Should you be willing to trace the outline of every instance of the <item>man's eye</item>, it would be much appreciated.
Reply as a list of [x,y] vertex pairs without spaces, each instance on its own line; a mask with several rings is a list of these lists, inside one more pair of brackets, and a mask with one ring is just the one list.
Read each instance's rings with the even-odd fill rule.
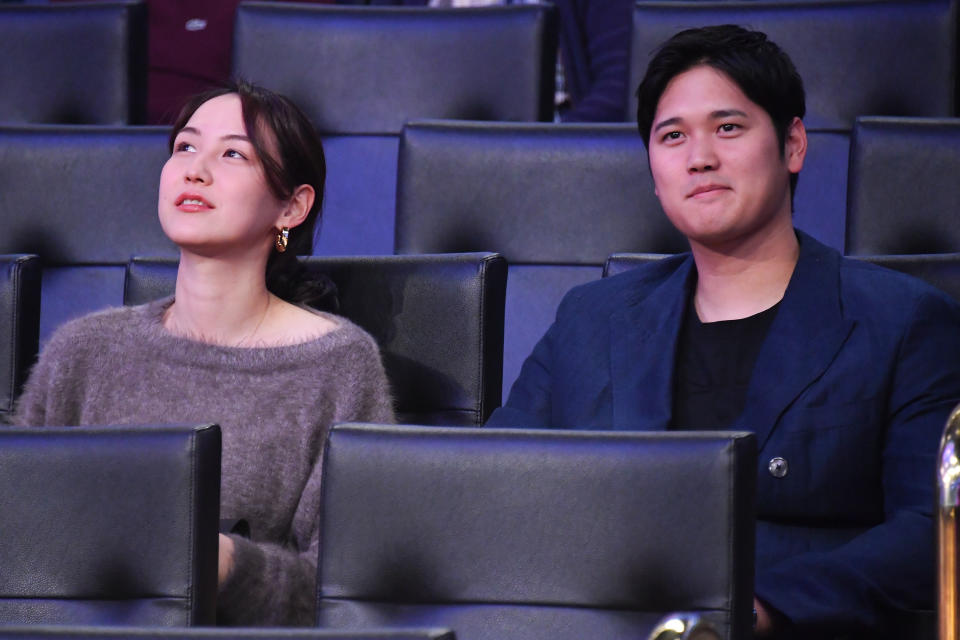
[[719,126],[719,130],[726,133],[733,132],[741,128],[738,124],[730,123],[725,123]]

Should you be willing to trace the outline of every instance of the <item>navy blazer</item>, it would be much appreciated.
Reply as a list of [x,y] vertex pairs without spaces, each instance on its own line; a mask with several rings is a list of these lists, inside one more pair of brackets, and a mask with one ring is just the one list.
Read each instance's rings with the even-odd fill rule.
[[[916,279],[842,256],[800,231],[800,258],[755,364],[744,412],[729,428],[755,431],[759,448],[756,594],[805,629],[855,633],[881,631],[898,610],[934,608],[935,560],[932,520],[936,452],[946,419],[960,399],[960,307],[945,294]],[[492,414],[489,425],[600,429],[661,430],[670,427],[676,346],[686,304],[696,278],[693,258],[685,253],[571,290],[560,305],[556,320],[525,363],[504,407]],[[786,460],[785,468],[770,469],[774,457]]]

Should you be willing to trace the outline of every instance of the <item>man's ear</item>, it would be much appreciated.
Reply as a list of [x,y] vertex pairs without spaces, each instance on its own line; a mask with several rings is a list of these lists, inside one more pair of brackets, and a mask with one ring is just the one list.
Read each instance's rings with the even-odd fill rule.
[[799,173],[802,168],[807,149],[807,136],[804,124],[800,118],[795,117],[788,127],[786,131],[784,142],[784,156],[787,167],[790,173]]
[[307,184],[303,184],[296,188],[290,198],[288,199],[287,204],[277,221],[276,227],[284,227],[293,228],[303,223],[310,211],[315,199],[315,192],[312,186]]

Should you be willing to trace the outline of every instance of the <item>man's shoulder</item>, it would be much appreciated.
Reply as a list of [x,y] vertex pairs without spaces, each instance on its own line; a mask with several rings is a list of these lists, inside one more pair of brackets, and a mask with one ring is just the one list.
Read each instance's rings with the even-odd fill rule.
[[911,313],[918,307],[929,307],[953,314],[960,314],[960,304],[944,291],[917,277],[861,259],[845,257],[840,259],[840,276],[841,296],[846,306],[851,310],[859,309],[865,312],[887,315],[897,315]]

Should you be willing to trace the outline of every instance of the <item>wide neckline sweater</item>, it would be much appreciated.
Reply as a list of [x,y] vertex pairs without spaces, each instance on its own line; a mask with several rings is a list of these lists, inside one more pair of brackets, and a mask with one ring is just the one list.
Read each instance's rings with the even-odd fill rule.
[[251,523],[251,540],[235,537],[235,568],[218,593],[218,623],[238,625],[313,625],[315,613],[322,448],[331,425],[345,421],[394,422],[388,386],[376,343],[366,332],[340,316],[322,314],[337,327],[316,339],[288,346],[225,347],[175,335],[162,326],[163,313],[174,299],[168,298],[139,306],[105,310],[68,322],[58,329],[45,346],[18,401],[15,423],[22,426],[217,422],[222,430],[221,519],[244,518]]

